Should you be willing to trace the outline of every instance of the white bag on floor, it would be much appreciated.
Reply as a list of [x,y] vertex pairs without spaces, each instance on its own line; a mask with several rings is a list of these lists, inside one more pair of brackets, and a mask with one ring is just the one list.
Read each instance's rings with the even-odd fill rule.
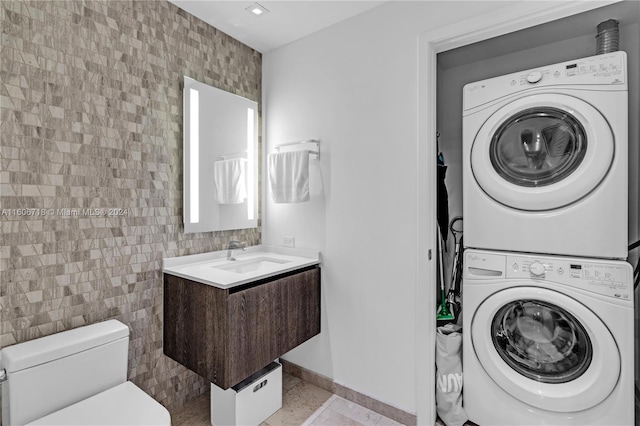
[[463,381],[462,358],[462,334],[460,333],[461,327],[453,324],[448,324],[437,328],[436,339],[436,404],[437,412],[441,420],[448,426],[461,426],[469,419],[462,405],[462,389]]

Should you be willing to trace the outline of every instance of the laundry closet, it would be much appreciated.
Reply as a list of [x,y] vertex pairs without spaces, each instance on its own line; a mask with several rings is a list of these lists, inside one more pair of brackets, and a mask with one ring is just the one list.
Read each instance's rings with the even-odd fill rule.
[[[599,23],[615,18],[619,24],[619,50],[627,53],[628,107],[628,240],[630,244],[640,239],[639,201],[640,164],[639,111],[640,53],[640,5],[635,1],[624,1],[587,12],[438,54],[437,107],[438,148],[447,167],[446,184],[450,219],[463,215],[462,169],[463,165],[463,131],[462,127],[463,105],[463,87],[468,83],[588,57],[596,55],[596,29]],[[445,282],[449,283],[453,251],[449,251],[443,263],[450,266],[445,271]],[[635,376],[638,383],[638,328],[636,324],[635,333]],[[640,249],[632,252],[628,260],[635,268]],[[635,295],[635,322],[638,323],[638,291]],[[453,238],[450,234],[448,242],[449,247],[454,246]]]

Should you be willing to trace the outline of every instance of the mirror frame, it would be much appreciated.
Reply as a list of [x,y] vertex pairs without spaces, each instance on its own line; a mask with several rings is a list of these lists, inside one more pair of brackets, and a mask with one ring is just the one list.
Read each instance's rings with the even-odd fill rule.
[[[257,228],[258,221],[258,104],[254,101],[184,76],[183,95],[183,220],[185,233],[218,231],[238,229]],[[214,162],[232,158],[241,158],[246,155],[245,169],[247,197],[243,203],[229,204],[218,203],[214,195]]]

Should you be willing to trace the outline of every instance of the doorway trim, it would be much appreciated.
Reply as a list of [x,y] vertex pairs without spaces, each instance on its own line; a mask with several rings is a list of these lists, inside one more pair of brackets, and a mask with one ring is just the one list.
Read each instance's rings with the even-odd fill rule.
[[435,191],[436,173],[435,160],[436,156],[437,72],[437,54],[442,52],[510,33],[616,3],[623,0],[607,1],[576,1],[544,2],[523,1],[510,3],[505,7],[465,20],[420,34],[418,42],[418,118],[417,159],[417,250],[418,254],[416,288],[416,412],[418,425],[434,425],[436,417],[435,394],[435,347],[436,267],[437,246],[436,241],[436,212]]

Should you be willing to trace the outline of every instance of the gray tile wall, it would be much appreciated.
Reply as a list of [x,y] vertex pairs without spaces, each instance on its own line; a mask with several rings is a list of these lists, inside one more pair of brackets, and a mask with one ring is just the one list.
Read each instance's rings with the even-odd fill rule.
[[162,355],[162,258],[219,250],[231,239],[247,241],[249,245],[260,244],[260,229],[184,235],[182,221],[182,80],[183,74],[261,103],[261,54],[163,0],[145,1],[88,0],[44,1],[1,0],[0,12],[2,30],[0,72],[1,131],[0,158],[1,224],[0,269],[0,348],[113,317],[130,326],[129,378],[170,409],[203,392],[209,386],[203,379]]

